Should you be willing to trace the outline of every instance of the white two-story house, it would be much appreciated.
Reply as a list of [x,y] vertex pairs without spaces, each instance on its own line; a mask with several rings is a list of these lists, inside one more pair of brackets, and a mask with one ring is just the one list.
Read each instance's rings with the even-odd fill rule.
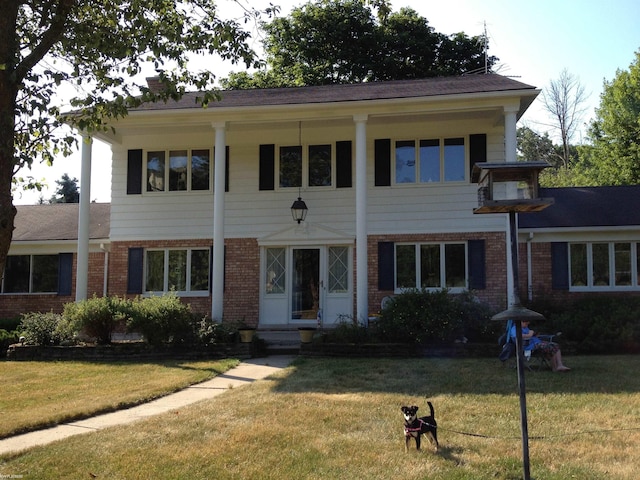
[[[175,290],[193,309],[220,321],[242,320],[266,329],[315,325],[319,316],[326,327],[347,316],[364,322],[380,309],[381,299],[409,288],[468,290],[498,309],[507,307],[511,267],[506,246],[508,222],[505,214],[473,215],[479,199],[470,173],[477,162],[516,162],[516,123],[540,92],[535,87],[495,74],[388,82],[220,92],[220,100],[203,109],[195,92],[175,102],[144,105],[111,124],[115,131],[97,135],[112,148],[112,195],[108,239],[90,240],[91,216],[88,191],[81,191],[77,246],[73,262],[73,293],[69,300],[105,293],[112,295],[150,295]],[[529,294],[570,294],[571,244],[598,225],[547,226],[530,221],[521,232],[521,249],[534,255],[520,255],[521,298]],[[638,269],[640,218],[631,218],[611,239],[612,245],[623,240],[628,256],[629,290],[639,291]],[[83,143],[83,185],[90,184],[91,138]],[[103,274],[104,284],[92,287],[95,267]],[[552,280],[552,272],[564,272],[566,283]],[[610,265],[616,270],[614,245]],[[600,234],[588,238],[606,242]],[[565,207],[557,202],[549,210]]]

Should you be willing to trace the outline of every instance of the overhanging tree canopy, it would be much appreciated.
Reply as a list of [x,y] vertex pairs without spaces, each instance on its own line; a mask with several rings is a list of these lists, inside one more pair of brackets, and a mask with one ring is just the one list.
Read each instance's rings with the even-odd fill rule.
[[[52,162],[56,156],[70,154],[75,141],[72,134],[60,132],[62,121],[56,95],[63,89],[72,97],[69,104],[75,111],[74,117],[65,119],[89,134],[104,128],[110,119],[120,117],[142,102],[178,98],[191,86],[205,92],[200,100],[204,105],[213,98],[213,74],[189,69],[190,58],[195,54],[217,55],[222,58],[256,67],[256,56],[246,43],[250,35],[237,21],[219,19],[214,2],[206,0],[3,0],[0,18],[0,271],[3,270],[12,235],[16,210],[12,198],[12,185],[19,170],[35,161]],[[165,87],[160,91],[151,91],[141,78],[145,65],[151,64]]]

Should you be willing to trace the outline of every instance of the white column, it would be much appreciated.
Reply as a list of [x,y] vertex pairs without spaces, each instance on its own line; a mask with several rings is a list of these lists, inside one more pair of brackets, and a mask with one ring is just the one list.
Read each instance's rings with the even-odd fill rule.
[[[518,107],[513,106],[511,107],[505,107],[504,111],[505,123],[505,162],[517,162],[517,127],[516,129]],[[514,303],[513,293],[516,286],[513,285],[513,269],[518,267],[512,262],[509,238],[511,233],[509,214],[505,215],[506,231],[506,244],[508,248],[506,252],[507,268],[507,280],[508,306],[512,306]]]
[[356,293],[356,319],[362,324],[367,325],[368,319],[368,280],[367,217],[367,143],[366,124],[368,115],[355,115],[354,119],[356,130],[356,163],[355,172],[356,194],[356,282],[357,286]]
[[212,271],[212,297],[211,316],[213,321],[221,322],[223,318],[224,284],[224,224],[225,172],[226,140],[226,124],[222,122],[211,124],[215,130],[214,178],[214,199],[213,222],[213,248]]
[[88,291],[88,263],[89,251],[90,193],[91,171],[92,139],[88,134],[82,132],[81,159],[81,164],[78,229],[76,271],[76,302],[87,299]]
[[516,126],[517,120],[517,115],[518,107],[512,107],[508,108],[506,106],[504,110],[505,122],[505,162],[517,162],[517,130]]

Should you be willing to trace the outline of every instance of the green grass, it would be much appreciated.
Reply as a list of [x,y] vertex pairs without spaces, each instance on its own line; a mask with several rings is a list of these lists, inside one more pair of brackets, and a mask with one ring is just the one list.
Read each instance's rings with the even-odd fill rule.
[[[0,459],[0,475],[21,475],[30,479],[69,478],[152,479],[346,479],[513,480],[522,478],[522,465],[519,408],[515,371],[489,359],[301,359],[270,379],[227,391],[214,399],[130,425],[73,437],[57,443]],[[635,480],[640,459],[640,356],[609,356],[605,357],[568,357],[566,363],[575,369],[566,375],[547,372],[527,373],[527,393],[532,478],[538,480],[595,479]],[[427,441],[423,452],[404,452],[400,405],[415,402],[427,414],[426,397],[433,401],[439,426],[440,452],[433,454]]]
[[43,362],[0,362],[0,377],[2,384],[0,399],[0,438],[41,427],[138,404],[205,380],[225,371],[240,363],[235,358],[218,361],[168,361],[149,363]]

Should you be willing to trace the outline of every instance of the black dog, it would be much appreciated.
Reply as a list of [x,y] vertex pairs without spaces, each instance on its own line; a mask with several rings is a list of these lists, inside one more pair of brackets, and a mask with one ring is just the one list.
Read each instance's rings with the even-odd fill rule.
[[420,451],[421,445],[421,435],[426,435],[434,446],[436,453],[439,446],[437,438],[437,425],[434,414],[434,409],[432,403],[428,401],[427,403],[430,409],[430,416],[417,417],[418,406],[405,406],[401,407],[404,419],[405,451],[408,451],[408,446],[411,438],[414,438],[416,443],[416,449]]

